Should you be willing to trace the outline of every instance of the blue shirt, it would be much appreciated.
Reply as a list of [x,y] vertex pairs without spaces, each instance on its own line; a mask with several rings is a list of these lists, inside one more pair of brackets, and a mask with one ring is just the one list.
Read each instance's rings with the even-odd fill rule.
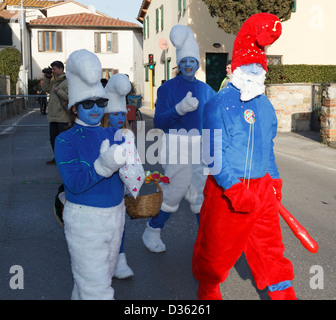
[[105,178],[96,173],[94,166],[94,162],[99,156],[101,143],[106,139],[110,139],[110,145],[115,143],[120,144],[124,141],[114,141],[114,135],[117,130],[116,128],[103,128],[99,126],[92,127],[75,124],[72,128],[58,135],[55,142],[55,158],[59,172],[62,178],[65,188],[65,195],[67,200],[73,203],[102,208],[112,207],[120,204],[124,195],[124,187],[117,171],[111,177]]
[[279,173],[275,161],[273,148],[274,144],[273,141],[277,132],[277,120],[274,108],[268,99],[264,94],[245,102],[240,100],[240,91],[230,83],[226,87],[219,92],[205,104],[203,128],[210,129],[210,138],[203,140],[203,148],[205,161],[209,164],[210,169],[217,183],[225,189],[229,188],[234,184],[238,183],[243,177],[252,179],[264,177],[268,172],[272,178],[279,178]]
[[[216,93],[214,91],[210,86],[203,82],[196,79],[193,81],[188,81],[177,75],[175,78],[167,81],[158,88],[156,106],[154,118],[154,126],[166,132],[164,133],[169,133],[169,129],[185,129],[189,131],[192,129],[197,129],[201,135],[203,119],[203,112],[205,103]],[[197,98],[199,102],[198,108],[194,112],[189,112],[182,116],[177,113],[175,106],[184,99],[189,91],[192,92],[192,96]]]

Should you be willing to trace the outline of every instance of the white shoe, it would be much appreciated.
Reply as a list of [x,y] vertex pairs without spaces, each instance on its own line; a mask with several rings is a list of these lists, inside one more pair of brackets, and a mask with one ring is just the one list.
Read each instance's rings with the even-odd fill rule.
[[151,252],[158,253],[166,251],[166,247],[164,243],[161,240],[160,233],[161,235],[161,229],[159,228],[154,228],[150,227],[147,222],[147,227],[144,232],[142,236],[142,239],[144,244]]
[[125,279],[130,277],[134,275],[133,271],[131,269],[127,264],[126,256],[125,253],[119,253],[117,261],[116,266],[113,277],[120,279]]

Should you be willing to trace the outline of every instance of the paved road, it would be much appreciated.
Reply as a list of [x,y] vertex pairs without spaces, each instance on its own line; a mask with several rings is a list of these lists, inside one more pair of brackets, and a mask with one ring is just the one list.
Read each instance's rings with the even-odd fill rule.
[[[5,131],[0,127],[0,175],[1,179],[0,190],[1,215],[0,220],[0,300],[14,300],[27,299],[38,300],[69,299],[72,288],[72,279],[69,256],[63,230],[54,217],[53,212],[53,199],[61,180],[56,167],[44,165],[45,161],[52,157],[45,117],[34,111],[20,121],[22,125],[36,123],[45,125],[41,127],[16,127]],[[284,183],[284,203],[320,244],[320,251],[314,255],[305,250],[294,236],[286,224],[282,222],[287,257],[292,260],[296,275],[293,284],[300,299],[309,300],[335,299],[336,280],[335,273],[336,265],[334,243],[336,196],[335,184],[336,172],[336,150],[321,145],[312,139],[295,134],[279,134],[275,145],[277,161]],[[197,283],[191,274],[191,258],[197,231],[196,219],[190,213],[188,204],[183,200],[178,211],[168,222],[162,236],[168,250],[161,254],[150,253],[142,244],[141,237],[146,223],[146,219],[132,220],[127,216],[125,251],[130,265],[135,273],[135,277],[125,280],[112,280],[115,291],[115,298],[119,300],[196,300]],[[228,279],[221,287],[223,298],[229,300],[250,300],[267,299],[266,291],[257,291],[243,255],[231,271]],[[312,289],[310,280],[315,275],[309,272],[313,266],[320,266],[324,272],[324,289]],[[24,274],[24,289],[12,289],[10,285],[13,277],[19,273],[10,267],[15,265],[22,266]],[[147,130],[152,127],[151,110],[144,109]],[[145,164],[145,170],[161,170],[161,166]]]

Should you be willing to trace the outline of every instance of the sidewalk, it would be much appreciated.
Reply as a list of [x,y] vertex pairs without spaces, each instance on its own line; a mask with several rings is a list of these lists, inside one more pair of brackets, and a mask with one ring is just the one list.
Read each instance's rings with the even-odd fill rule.
[[282,133],[278,133],[274,141],[275,145],[274,148],[275,152],[286,156],[305,161],[307,163],[313,163],[321,166],[330,168],[332,170],[336,171],[336,149],[327,146],[319,142],[320,140],[320,135],[318,132],[308,131],[309,132],[295,133],[297,132]]

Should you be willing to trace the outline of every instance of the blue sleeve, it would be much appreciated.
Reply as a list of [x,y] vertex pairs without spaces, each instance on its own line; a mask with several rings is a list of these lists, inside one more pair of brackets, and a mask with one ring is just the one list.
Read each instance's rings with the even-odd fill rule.
[[274,138],[276,137],[277,131],[277,120],[275,112],[274,114],[272,126],[272,138],[270,154],[269,162],[267,171],[269,174],[273,179],[279,179],[280,177],[277,165],[276,164],[274,152]]
[[174,126],[176,122],[182,117],[177,113],[175,106],[178,102],[174,101],[173,96],[173,92],[166,86],[162,87],[162,85],[158,90],[157,97],[157,101],[155,110],[154,121],[154,127],[164,130],[168,129]]
[[69,191],[74,194],[79,194],[87,190],[104,178],[96,173],[93,163],[86,161],[81,161],[79,155],[77,151],[77,147],[70,141],[61,138],[57,138],[55,142],[55,157],[58,169],[61,176],[64,184]]
[[210,171],[217,183],[225,189],[229,188],[233,185],[240,182],[240,181],[235,175],[226,157],[226,150],[230,143],[230,130],[227,124],[224,120],[221,107],[217,98],[215,96],[205,105],[203,123],[203,152],[204,160],[209,166]]

